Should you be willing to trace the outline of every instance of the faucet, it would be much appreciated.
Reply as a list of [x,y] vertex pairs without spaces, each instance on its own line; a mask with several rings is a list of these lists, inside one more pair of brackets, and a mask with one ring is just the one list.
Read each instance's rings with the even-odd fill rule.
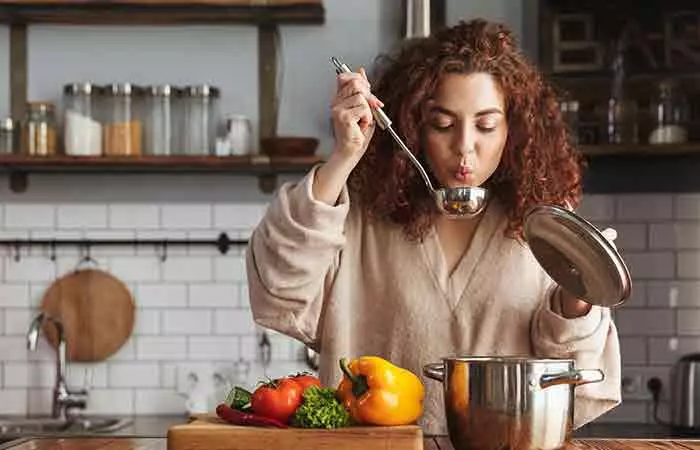
[[56,364],[56,377],[53,391],[52,408],[52,417],[58,419],[70,420],[69,411],[74,408],[85,409],[87,400],[87,390],[83,389],[76,390],[72,390],[67,386],[66,379],[66,343],[63,325],[60,320],[41,311],[31,322],[27,335],[27,343],[29,351],[36,351],[37,347],[39,334],[43,323],[46,320],[50,321],[55,327],[58,336],[58,340]]

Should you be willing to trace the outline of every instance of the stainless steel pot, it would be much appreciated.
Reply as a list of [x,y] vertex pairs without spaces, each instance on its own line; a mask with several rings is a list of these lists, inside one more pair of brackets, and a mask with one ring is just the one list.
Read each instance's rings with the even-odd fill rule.
[[545,359],[510,357],[455,357],[442,359],[442,363],[425,364],[423,371],[426,376],[443,383],[445,411],[450,440],[456,450],[557,449],[565,445],[573,429],[573,414],[574,386],[601,381],[605,378],[602,371],[576,369],[574,359]]

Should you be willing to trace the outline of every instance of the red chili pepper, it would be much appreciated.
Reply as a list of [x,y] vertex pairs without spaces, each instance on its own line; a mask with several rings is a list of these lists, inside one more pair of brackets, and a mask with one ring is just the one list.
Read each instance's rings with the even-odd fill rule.
[[287,425],[277,420],[252,413],[243,412],[232,408],[224,403],[217,405],[216,411],[217,415],[223,420],[233,425],[254,426],[262,426],[282,428],[287,428]]

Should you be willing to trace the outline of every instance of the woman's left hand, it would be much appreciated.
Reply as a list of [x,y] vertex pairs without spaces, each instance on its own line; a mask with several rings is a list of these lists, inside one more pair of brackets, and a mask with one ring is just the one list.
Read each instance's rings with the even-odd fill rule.
[[[560,299],[561,313],[564,318],[575,318],[584,316],[591,310],[591,304],[579,299],[574,296],[569,294],[561,288],[559,288],[558,298]],[[617,237],[617,233],[615,229],[611,228],[607,228],[601,232],[601,233],[613,247],[617,248],[614,241]]]

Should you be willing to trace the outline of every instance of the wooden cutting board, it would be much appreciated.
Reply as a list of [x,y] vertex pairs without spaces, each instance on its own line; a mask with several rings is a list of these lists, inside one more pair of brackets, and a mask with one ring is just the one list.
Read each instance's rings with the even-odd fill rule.
[[230,425],[215,417],[203,417],[186,424],[175,425],[167,431],[167,450],[341,450],[423,450],[423,436],[421,428],[415,425],[388,427],[372,427],[360,426],[328,430],[324,429],[307,429],[289,428],[285,429],[239,426]]
[[[129,338],[133,329],[135,318],[135,305],[129,289],[118,279],[110,274],[98,269],[78,269],[58,279],[49,287],[44,296],[41,307],[45,313],[60,320],[63,324],[67,349],[68,361],[85,362],[103,361],[119,350]],[[43,327],[49,341],[55,348],[58,344],[58,337],[52,324],[46,322]]]

